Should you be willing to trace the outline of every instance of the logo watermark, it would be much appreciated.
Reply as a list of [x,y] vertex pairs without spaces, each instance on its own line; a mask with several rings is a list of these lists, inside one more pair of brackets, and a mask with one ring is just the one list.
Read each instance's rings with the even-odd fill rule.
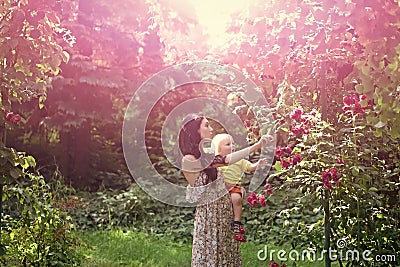
[[325,261],[327,256],[331,261],[335,261],[339,260],[344,261],[366,261],[389,262],[396,262],[396,255],[390,254],[384,254],[372,255],[372,250],[366,250],[360,251],[356,249],[346,249],[347,243],[345,239],[339,239],[336,244],[337,245],[337,249],[330,248],[326,250],[317,251],[308,249],[300,250],[293,249],[289,251],[282,249],[279,250],[275,249],[269,249],[266,244],[263,249],[260,249],[257,253],[257,259],[261,261],[267,261],[278,260],[282,262],[291,261],[308,261],[310,262]]

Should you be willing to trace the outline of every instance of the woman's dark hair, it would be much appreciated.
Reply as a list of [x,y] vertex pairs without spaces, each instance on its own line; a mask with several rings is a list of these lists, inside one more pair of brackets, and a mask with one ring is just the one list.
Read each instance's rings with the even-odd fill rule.
[[205,117],[201,115],[193,114],[188,114],[183,120],[182,127],[179,134],[179,147],[183,155],[187,155],[189,154],[195,156],[195,158],[200,158],[201,154],[199,147],[199,145],[201,138],[199,131],[200,127],[202,121]]
[[[197,159],[201,157],[201,152],[199,146],[201,138],[199,131],[202,122],[206,117],[202,115],[198,114],[188,114],[183,120],[182,127],[179,133],[178,141],[180,149],[183,155],[183,156],[188,155],[192,155]],[[211,182],[217,179],[217,172],[216,168],[207,168],[204,170],[206,173],[208,178],[208,182]],[[204,162],[202,161],[203,166],[206,167]]]

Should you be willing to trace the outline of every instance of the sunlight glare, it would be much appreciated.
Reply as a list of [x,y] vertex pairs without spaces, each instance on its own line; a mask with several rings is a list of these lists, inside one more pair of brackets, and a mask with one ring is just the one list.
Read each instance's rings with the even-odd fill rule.
[[211,43],[215,45],[223,44],[226,40],[228,36],[226,35],[227,24],[231,19],[231,15],[235,12],[247,9],[248,8],[249,0],[205,0],[201,1],[197,0],[186,0],[192,3],[196,10],[198,18],[199,24],[205,28],[205,32],[209,35]]

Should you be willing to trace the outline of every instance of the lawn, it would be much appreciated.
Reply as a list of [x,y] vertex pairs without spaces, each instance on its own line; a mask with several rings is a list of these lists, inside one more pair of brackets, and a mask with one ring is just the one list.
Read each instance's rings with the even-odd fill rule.
[[[85,257],[84,261],[82,266],[91,267],[98,267],[102,266],[106,267],[121,266],[144,267],[183,267],[190,266],[191,250],[190,244],[174,242],[166,238],[147,234],[140,232],[116,230],[104,231],[82,232],[80,236],[83,241],[86,245],[79,248]],[[289,258],[290,249],[287,247],[271,247],[266,244],[257,244],[250,242],[242,244],[243,267],[258,267],[269,266],[269,254],[275,249],[274,255],[276,259],[279,250],[283,250],[287,252],[286,257]],[[294,266],[291,261],[286,262],[287,266],[308,267],[313,267],[324,266],[324,261],[311,262],[306,260],[298,262]],[[266,245],[268,249],[267,254],[267,259],[263,260],[258,259],[258,253],[261,258],[265,257]]]

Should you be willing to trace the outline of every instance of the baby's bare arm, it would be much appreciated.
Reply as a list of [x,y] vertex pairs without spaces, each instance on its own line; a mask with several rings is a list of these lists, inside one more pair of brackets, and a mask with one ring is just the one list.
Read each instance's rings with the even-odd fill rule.
[[255,171],[256,170],[258,166],[265,166],[267,163],[267,159],[263,158],[264,159],[260,159],[255,163],[250,164],[247,170],[249,172]]

